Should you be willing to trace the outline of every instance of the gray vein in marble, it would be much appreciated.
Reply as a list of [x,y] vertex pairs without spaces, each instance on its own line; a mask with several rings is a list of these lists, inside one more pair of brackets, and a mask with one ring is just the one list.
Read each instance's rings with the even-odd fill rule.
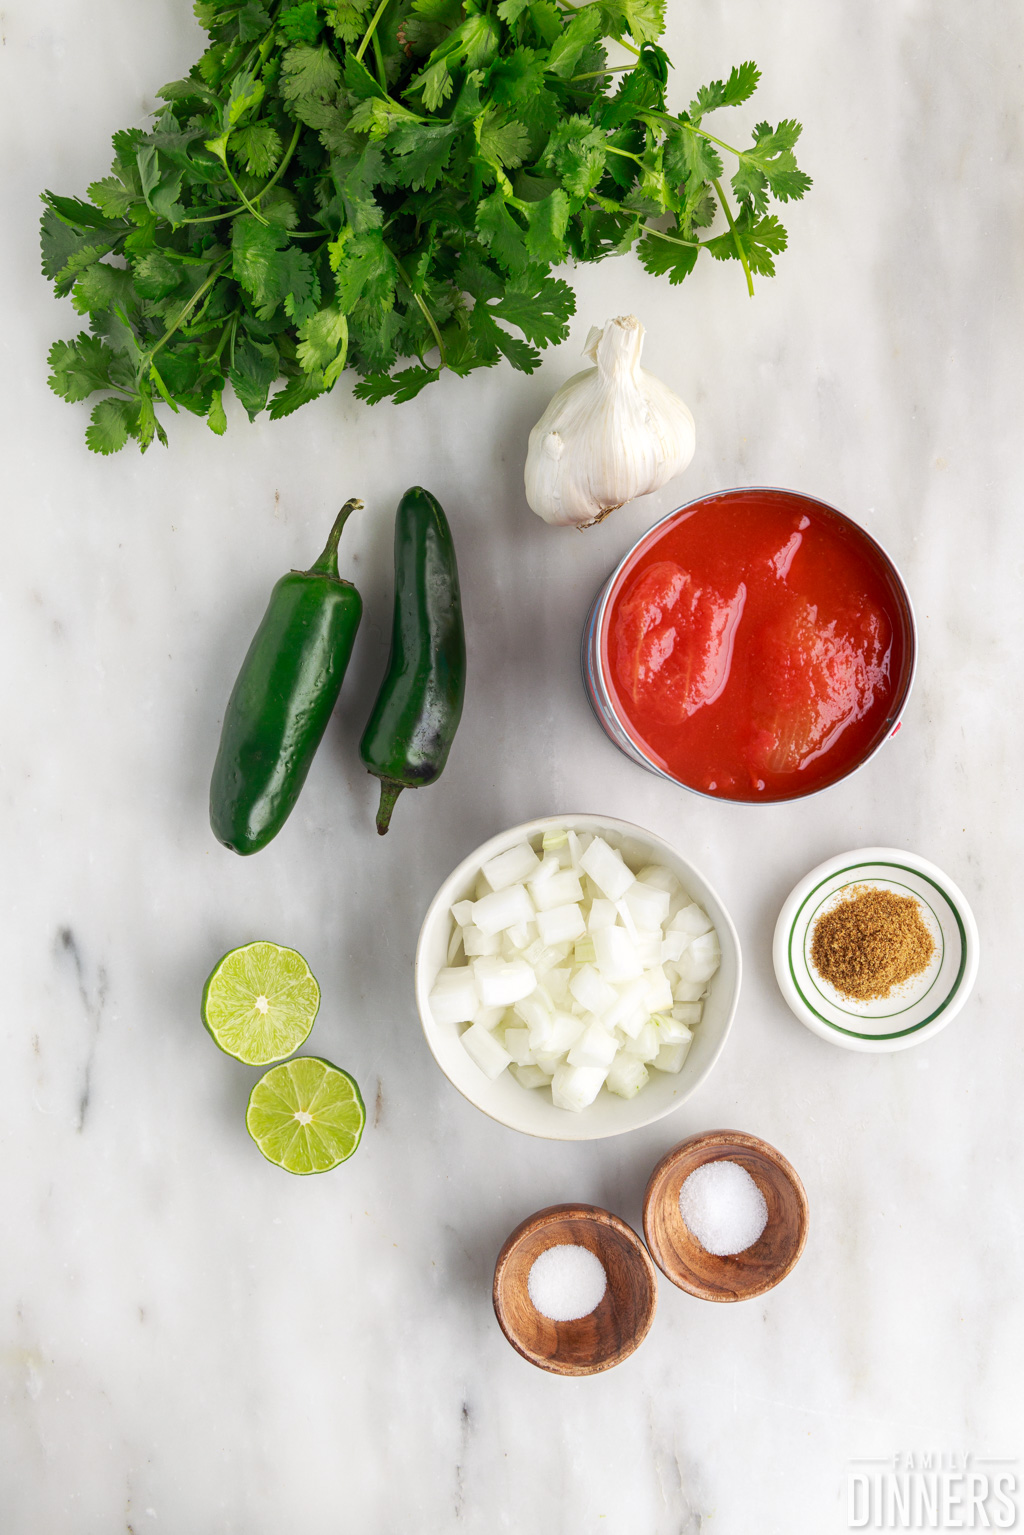
[[84,1130],[91,1099],[93,1069],[107,993],[107,972],[101,964],[97,969],[95,984],[92,988],[87,984],[83,960],[76,936],[69,926],[59,928],[56,937],[57,953],[66,959],[72,969],[88,1032],[85,1055],[81,1070],[81,1085],[78,1096],[76,1129],[80,1135]]

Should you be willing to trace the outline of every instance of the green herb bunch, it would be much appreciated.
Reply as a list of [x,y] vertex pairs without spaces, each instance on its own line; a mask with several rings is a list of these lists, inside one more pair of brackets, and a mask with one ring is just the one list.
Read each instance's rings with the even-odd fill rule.
[[[559,0],[335,0],[202,0],[194,6],[212,41],[187,78],[164,86],[153,127],[116,133],[111,173],[88,187],[88,201],[44,193],[42,269],[91,329],[50,349],[51,388],[71,402],[104,390],[86,434],[89,447],[103,453],[167,438],[156,413],[159,402],[204,416],[216,434],[226,429],[222,392],[229,381],[251,420],[265,408],[277,419],[331,389],[347,366],[362,376],[354,392],[365,401],[409,400],[446,368],[461,376],[504,359],[523,372],[537,368],[540,348],[566,338],[574,292],[551,268],[637,249],[645,268],[678,283],[692,270],[700,250],[741,264],[751,293],[753,274],[771,275],[787,235],[768,202],[802,197],[810,182],[793,157],[799,123],[758,124],[747,149],[731,149],[704,126],[710,112],[748,100],[760,76],[752,62],[698,91],[686,110],[673,116],[665,104],[670,61],[657,42],[664,26],[664,0],[593,0],[576,8]],[[609,69],[604,43],[620,42],[634,62]],[[722,150],[738,162],[726,194]],[[705,237],[721,208],[726,225]]]

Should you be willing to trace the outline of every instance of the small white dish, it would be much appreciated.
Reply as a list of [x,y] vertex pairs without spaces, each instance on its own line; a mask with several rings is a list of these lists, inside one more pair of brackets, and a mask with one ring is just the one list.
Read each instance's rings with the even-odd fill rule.
[[[918,855],[901,850],[875,847],[852,851],[825,861],[799,882],[782,907],[774,932],[773,957],[777,981],[792,1012],[810,1030],[834,1044],[862,1052],[889,1052],[909,1048],[934,1036],[953,1019],[965,1003],[977,976],[979,945],[977,927],[968,902],[956,884],[936,866]],[[820,916],[844,899],[852,887],[864,886],[914,897],[936,948],[929,968],[897,988],[887,997],[862,1002],[838,992],[815,970],[810,957],[814,927]]]
[[[723,1048],[736,1011],[741,977],[740,945],[735,927],[717,895],[698,870],[658,836],[629,823],[598,815],[551,816],[517,826],[489,840],[462,862],[442,884],[426,913],[419,937],[415,963],[415,986],[417,1005],[426,1040],[440,1068],[462,1095],[487,1115],[510,1128],[539,1137],[577,1141],[609,1137],[654,1122],[681,1105],[707,1078]],[[472,896],[483,863],[526,839],[562,827],[601,835],[635,867],[660,862],[678,877],[687,893],[704,908],[717,930],[722,957],[682,1069],[677,1075],[651,1070],[651,1080],[635,1098],[627,1100],[601,1090],[595,1102],[578,1114],[554,1106],[548,1089],[524,1089],[508,1071],[490,1082],[461,1044],[461,1025],[435,1023],[428,998],[440,970],[445,964],[454,924],[451,906]]]

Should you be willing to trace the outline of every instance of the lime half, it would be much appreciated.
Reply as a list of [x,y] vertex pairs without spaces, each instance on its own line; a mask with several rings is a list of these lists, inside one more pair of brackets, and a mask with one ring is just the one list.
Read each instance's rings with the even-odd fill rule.
[[365,1109],[357,1083],[347,1072],[318,1057],[301,1057],[273,1067],[253,1087],[246,1114],[247,1129],[266,1159],[294,1174],[308,1174],[328,1171],[350,1157],[359,1144],[365,1121]]
[[304,1043],[313,1025],[320,1003],[320,989],[304,958],[296,951],[262,940],[230,951],[219,961],[204,986],[201,1008],[203,1022],[219,1047],[233,1057],[249,1065],[263,1065],[286,1058]]

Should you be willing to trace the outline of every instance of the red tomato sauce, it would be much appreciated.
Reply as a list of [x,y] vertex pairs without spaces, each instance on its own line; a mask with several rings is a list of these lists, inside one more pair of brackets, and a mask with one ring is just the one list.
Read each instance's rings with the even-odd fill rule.
[[710,499],[684,512],[638,549],[619,575],[602,635],[603,669],[617,716],[645,755],[682,784],[725,799],[751,801],[793,798],[835,781],[868,755],[889,730],[904,697],[910,639],[904,603],[884,558],[855,526],[820,503],[788,493],[745,490]]

